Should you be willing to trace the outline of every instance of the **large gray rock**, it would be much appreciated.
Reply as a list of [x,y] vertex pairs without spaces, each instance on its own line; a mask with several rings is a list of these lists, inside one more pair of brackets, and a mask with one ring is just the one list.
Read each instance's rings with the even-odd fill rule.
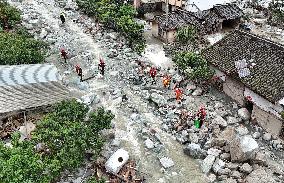
[[201,166],[201,168],[204,174],[205,172],[205,174],[209,173],[213,165],[215,160],[215,156],[211,155],[209,155],[202,161]]
[[249,132],[247,128],[245,126],[241,125],[242,126],[238,126],[236,129],[236,132],[241,136],[247,135]]
[[215,173],[218,173],[219,170],[224,168],[225,166],[225,162],[220,159],[216,159],[216,160],[213,165],[213,168],[212,168]]
[[242,120],[246,121],[250,119],[251,115],[247,109],[246,108],[242,108],[238,110],[238,115]]
[[154,148],[154,144],[152,140],[148,139],[146,141],[145,139],[145,143],[144,141],[146,147],[149,149],[153,149]]
[[198,139],[198,135],[194,133],[190,133],[189,135],[189,139],[191,143],[198,143],[199,137]]
[[251,167],[248,163],[244,163],[240,168],[240,171],[247,174],[251,173],[253,170],[252,165]]
[[167,102],[163,95],[161,95],[157,93],[152,93],[150,96],[151,100],[157,104],[159,106],[165,105]]
[[192,143],[190,144],[186,147],[184,149],[184,153],[187,154],[187,155],[197,159],[201,159],[205,158],[205,151],[201,149],[200,145],[198,144]]
[[266,172],[264,168],[259,168],[253,171],[247,176],[245,180],[246,182],[247,183],[276,183],[276,182],[273,177],[272,173],[270,173]]
[[219,115],[218,115],[213,119],[212,124],[215,125],[219,125],[224,128],[224,127],[228,127],[226,126],[228,125],[226,120],[224,119]]
[[173,166],[174,166],[174,162],[172,161],[173,160],[167,157],[164,157],[160,159],[160,162],[164,168],[169,168]]
[[201,88],[199,88],[195,89],[195,91],[191,94],[194,96],[200,96],[202,93],[203,92]]
[[258,144],[251,136],[247,135],[246,136],[238,137],[237,137],[231,142],[230,147],[231,160],[234,162],[242,162],[250,159],[254,159],[257,151],[259,147]]
[[263,136],[263,140],[268,141],[270,141],[272,137],[273,136],[269,133],[265,133]]
[[228,116],[227,119],[228,124],[232,125],[233,124],[239,123],[239,120],[237,118],[230,116]]

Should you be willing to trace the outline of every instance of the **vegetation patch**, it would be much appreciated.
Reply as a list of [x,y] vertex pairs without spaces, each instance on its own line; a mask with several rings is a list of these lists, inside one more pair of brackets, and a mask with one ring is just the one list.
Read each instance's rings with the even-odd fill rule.
[[198,82],[199,82],[211,79],[213,77],[214,73],[214,72],[209,66],[206,60],[204,59],[198,54],[191,52],[179,52],[174,55],[173,60],[177,65],[180,70],[189,78]]
[[7,147],[2,141],[0,144],[0,179],[2,183],[11,183],[28,182],[47,183],[56,181],[63,171],[67,170],[71,171],[81,166],[85,159],[85,152],[91,150],[96,157],[104,144],[104,139],[100,136],[99,131],[102,129],[109,128],[111,121],[114,117],[112,113],[101,108],[90,114],[88,120],[86,120],[88,108],[75,100],[60,102],[55,106],[55,110],[47,115],[37,123],[36,129],[32,134],[31,139],[20,142],[19,140],[20,134],[15,132],[12,136],[12,147]]
[[195,27],[193,26],[185,26],[187,27],[183,27],[179,29],[178,29],[176,38],[178,39],[176,40],[182,43],[194,42],[197,36],[197,31]]
[[0,1],[0,27],[3,29],[10,29],[14,27],[15,25],[21,21],[20,12],[15,8],[11,6],[6,2],[4,1]]
[[112,28],[117,31],[121,33],[123,36],[127,38],[130,47],[138,53],[142,53],[145,48],[145,40],[143,34],[144,26],[135,22],[134,18],[137,14],[134,8],[130,5],[124,4],[119,1],[111,0],[77,0],[78,5],[86,14],[90,16],[94,16],[102,23],[107,27]]

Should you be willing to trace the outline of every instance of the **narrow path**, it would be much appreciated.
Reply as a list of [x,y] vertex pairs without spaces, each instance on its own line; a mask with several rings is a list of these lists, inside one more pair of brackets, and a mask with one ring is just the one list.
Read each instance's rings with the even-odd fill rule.
[[[153,111],[148,105],[145,99],[135,94],[132,84],[128,85],[115,75],[109,75],[110,71],[117,71],[124,72],[126,77],[131,69],[131,64],[122,59],[106,59],[108,71],[103,81],[97,74],[93,79],[80,83],[74,72],[73,66],[78,63],[82,66],[84,73],[84,77],[90,76],[97,72],[97,67],[99,56],[105,57],[111,50],[103,48],[103,43],[95,42],[92,35],[84,33],[84,29],[81,24],[74,23],[72,20],[81,18],[82,16],[74,10],[66,11],[67,17],[66,25],[62,26],[58,17],[63,10],[54,0],[39,0],[35,1],[29,0],[23,0],[22,2],[10,1],[10,3],[22,10],[25,15],[30,18],[25,20],[25,23],[31,24],[35,27],[39,27],[37,31],[41,32],[45,30],[48,32],[44,40],[50,42],[55,42],[51,46],[50,55],[46,61],[56,64],[64,77],[64,82],[69,88],[76,98],[89,93],[96,93],[97,97],[101,99],[101,103],[99,104],[112,111],[116,116],[114,122],[116,126],[116,139],[122,142],[119,146],[129,151],[131,157],[138,161],[139,170],[147,174],[146,178],[149,183],[163,182],[174,183],[200,183],[205,182],[205,178],[201,172],[196,161],[183,154],[181,145],[168,134],[161,130],[161,119],[155,115]],[[161,142],[161,152],[156,152],[146,149],[144,144],[145,138],[143,131],[151,129],[156,130]],[[114,99],[109,92],[113,90],[123,90],[127,95],[129,99],[127,104],[121,104],[121,98]],[[161,167],[158,157],[166,156],[172,159],[175,164],[172,168],[166,170]],[[70,58],[67,65],[64,64],[59,55],[59,49],[64,46],[69,54]],[[137,108],[139,119],[131,120],[133,112],[130,109]],[[91,20],[83,16],[84,19],[85,23],[92,24]],[[32,24],[31,19],[39,21]]]

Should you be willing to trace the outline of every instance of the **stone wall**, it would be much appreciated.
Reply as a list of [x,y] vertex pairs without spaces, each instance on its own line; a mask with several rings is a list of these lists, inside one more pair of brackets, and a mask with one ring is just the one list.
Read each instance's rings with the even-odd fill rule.
[[278,118],[274,115],[270,113],[265,111],[258,107],[259,106],[254,105],[252,113],[252,117],[255,118],[260,126],[270,133],[278,136],[280,134],[282,126],[283,121],[279,118]]
[[227,77],[226,78],[226,82],[224,82],[223,87],[223,91],[234,100],[238,102],[240,105],[244,105],[245,100],[244,99],[244,91],[245,89],[244,84],[241,83],[231,78]]

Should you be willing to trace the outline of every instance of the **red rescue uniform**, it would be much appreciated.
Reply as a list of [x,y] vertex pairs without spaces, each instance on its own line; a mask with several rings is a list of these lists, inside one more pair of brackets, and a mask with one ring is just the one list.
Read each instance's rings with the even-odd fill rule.
[[176,100],[179,101],[180,101],[183,93],[183,90],[179,88],[175,88]]

